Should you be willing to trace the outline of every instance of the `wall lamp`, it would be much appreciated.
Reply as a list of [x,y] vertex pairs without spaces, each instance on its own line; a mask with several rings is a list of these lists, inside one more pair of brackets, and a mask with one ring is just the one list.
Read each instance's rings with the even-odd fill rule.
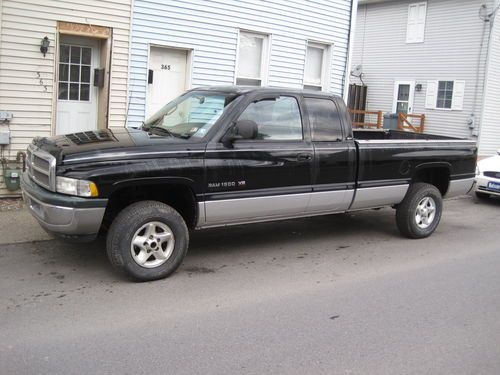
[[417,85],[416,83],[415,89],[417,92],[421,92],[422,90],[422,84],[418,83]]
[[50,46],[50,41],[48,37],[46,35],[42,40],[41,42],[40,51],[43,55],[45,57],[48,50],[49,44]]

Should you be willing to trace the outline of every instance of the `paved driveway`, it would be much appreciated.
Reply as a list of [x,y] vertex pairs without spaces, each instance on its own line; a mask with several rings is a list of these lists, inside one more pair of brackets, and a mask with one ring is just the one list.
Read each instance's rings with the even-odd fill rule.
[[211,230],[193,234],[191,250],[183,266],[170,279],[149,283],[131,283],[116,275],[107,263],[103,244],[71,245],[50,241],[0,246],[0,374],[77,374],[88,373],[147,374],[269,374],[500,374],[500,201],[480,202],[468,197],[446,202],[444,216],[436,233],[430,239],[408,240],[400,237],[395,226],[393,209]]

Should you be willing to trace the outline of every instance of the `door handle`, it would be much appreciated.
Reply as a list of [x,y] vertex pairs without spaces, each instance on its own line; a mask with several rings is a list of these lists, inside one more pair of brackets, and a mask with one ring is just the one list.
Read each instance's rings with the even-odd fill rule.
[[312,160],[312,154],[308,153],[301,153],[297,155],[297,160],[300,161],[308,161]]

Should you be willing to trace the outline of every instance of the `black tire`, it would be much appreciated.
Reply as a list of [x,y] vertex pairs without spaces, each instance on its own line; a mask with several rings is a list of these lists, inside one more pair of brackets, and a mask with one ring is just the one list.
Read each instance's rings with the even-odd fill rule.
[[[398,206],[396,212],[396,220],[397,226],[401,234],[409,238],[415,239],[428,237],[434,232],[438,225],[441,217],[443,204],[441,193],[435,186],[425,183],[413,183],[409,188],[403,200]],[[421,227],[426,224],[422,222],[417,223],[417,206],[427,197],[431,198],[435,205],[434,215],[431,221],[426,228]]]
[[[181,215],[171,207],[158,201],[141,201],[130,205],[119,213],[112,223],[107,236],[107,255],[113,267],[133,279],[139,281],[150,281],[165,278],[172,274],[181,264],[187,252],[189,241],[189,233],[186,225]],[[173,249],[167,259],[160,265],[149,268],[139,265],[132,255],[132,242],[138,230],[152,222],[167,226],[173,235]],[[148,253],[152,250],[148,246]],[[147,259],[157,259],[153,257]]]
[[477,198],[483,200],[488,199],[490,198],[490,194],[476,191],[475,194]]

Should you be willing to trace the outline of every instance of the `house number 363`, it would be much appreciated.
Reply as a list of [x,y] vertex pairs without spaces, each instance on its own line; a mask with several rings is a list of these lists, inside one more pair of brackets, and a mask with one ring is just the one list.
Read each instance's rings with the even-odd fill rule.
[[161,70],[171,70],[171,65],[161,64]]

